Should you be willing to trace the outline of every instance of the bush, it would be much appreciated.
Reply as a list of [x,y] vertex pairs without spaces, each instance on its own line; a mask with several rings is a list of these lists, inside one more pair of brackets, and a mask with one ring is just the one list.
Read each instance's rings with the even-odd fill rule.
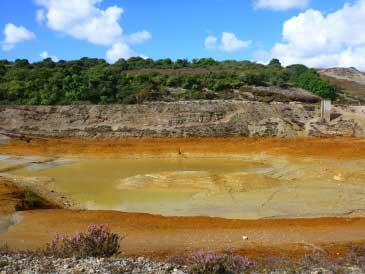
[[43,209],[51,207],[50,205],[37,195],[33,192],[28,189],[23,192],[19,194],[20,201],[19,204],[17,204],[15,209],[18,211],[22,211],[36,209]]
[[62,236],[56,235],[51,244],[47,244],[46,252],[48,255],[60,257],[64,258],[71,257],[87,258],[88,257],[110,257],[119,253],[120,244],[119,243],[121,239],[118,234],[112,233],[108,227],[104,225],[91,224],[88,228],[86,233],[78,232],[70,235]]
[[336,87],[332,85],[327,81],[322,80],[320,77],[316,72],[312,70],[308,70],[308,71],[302,74],[297,78],[296,82],[296,86],[310,91],[315,94],[323,98],[334,100],[336,99],[337,88]]
[[252,263],[251,261],[244,257],[237,255],[235,257],[231,251],[227,251],[227,252],[223,254],[198,252],[193,254],[191,260],[191,273],[200,274],[211,274],[242,273],[248,270]]
[[26,191],[24,194],[24,202],[28,207],[29,208],[34,208],[41,203],[39,197],[32,192],[30,191]]

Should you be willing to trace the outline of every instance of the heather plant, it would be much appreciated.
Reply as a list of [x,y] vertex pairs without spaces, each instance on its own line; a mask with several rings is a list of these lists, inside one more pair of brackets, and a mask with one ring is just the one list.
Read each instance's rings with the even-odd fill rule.
[[47,244],[46,253],[53,256],[62,257],[77,257],[81,258],[92,257],[110,257],[114,255],[117,255],[120,247],[120,239],[119,235],[111,232],[108,226],[103,225],[91,224],[85,233],[81,232],[77,232],[73,234],[63,236],[57,235],[55,237],[50,244]]
[[349,249],[346,257],[341,258],[340,262],[344,264],[353,265],[355,265],[359,267],[364,270],[365,270],[365,246],[363,245],[351,245]]
[[226,253],[222,254],[215,253],[211,252],[197,252],[192,255],[191,262],[191,273],[200,274],[227,274],[231,273],[234,274],[239,273],[243,273],[247,272],[252,265],[252,262],[248,259],[239,255],[234,255],[232,251],[227,251]]

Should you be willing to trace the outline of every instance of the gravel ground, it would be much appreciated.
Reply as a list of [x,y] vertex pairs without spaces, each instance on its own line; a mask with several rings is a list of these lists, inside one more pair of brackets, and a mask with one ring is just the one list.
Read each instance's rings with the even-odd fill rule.
[[[188,274],[187,267],[175,265],[167,263],[152,261],[148,259],[141,257],[137,259],[126,258],[114,259],[95,258],[81,259],[72,258],[62,259],[51,257],[42,257],[23,254],[21,255],[0,255],[0,274],[76,274],[96,274],[100,273],[105,274],[135,273],[152,274]],[[303,272],[299,271],[294,273],[307,274],[365,274],[360,268],[348,266],[340,269],[315,268]],[[272,271],[271,274],[284,274],[293,273],[292,270],[286,271]],[[266,271],[253,270],[252,274],[270,273]]]
[[64,259],[59,259],[51,257],[41,257],[25,255],[0,255],[0,274],[12,274],[16,273],[29,274],[42,274],[46,273],[69,274],[87,273],[94,274],[101,273],[105,274],[130,273],[150,273],[163,274],[167,273],[178,274],[182,274],[186,273],[186,269],[184,267],[172,265],[167,263],[154,262],[144,258],[132,259],[106,259],[100,258],[78,259],[74,258]]

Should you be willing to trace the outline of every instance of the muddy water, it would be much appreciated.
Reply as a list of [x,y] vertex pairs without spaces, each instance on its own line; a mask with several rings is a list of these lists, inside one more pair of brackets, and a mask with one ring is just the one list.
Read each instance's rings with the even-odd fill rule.
[[106,209],[130,212],[141,212],[166,215],[191,216],[204,215],[231,218],[250,219],[274,217],[296,217],[365,215],[365,160],[333,160],[310,157],[296,159],[259,153],[257,154],[215,155],[208,157],[195,157],[115,159],[81,159],[70,161],[66,159],[57,159],[55,163],[29,165],[11,172],[17,175],[53,178],[55,190],[64,192],[84,207],[90,209]]

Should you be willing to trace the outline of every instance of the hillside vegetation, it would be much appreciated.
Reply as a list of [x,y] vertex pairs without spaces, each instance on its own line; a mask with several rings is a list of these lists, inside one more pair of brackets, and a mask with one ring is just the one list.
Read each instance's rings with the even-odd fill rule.
[[104,59],[83,58],[79,60],[54,62],[49,58],[40,62],[30,63],[24,59],[19,59],[12,62],[5,60],[0,61],[0,104],[62,105],[67,104],[110,104],[114,103],[133,104],[149,101],[193,100],[202,99],[208,100],[219,99],[231,99],[235,91],[255,87],[276,87],[289,89],[294,87],[304,89],[316,95],[334,100],[338,91],[336,86],[321,78],[317,72],[302,65],[294,65],[287,67],[282,67],[279,60],[274,59],[267,66],[247,61],[218,61],[211,59],[178,60],[174,61],[169,59],[155,60],[136,57],[126,60],[121,59],[114,64],[108,64]]

